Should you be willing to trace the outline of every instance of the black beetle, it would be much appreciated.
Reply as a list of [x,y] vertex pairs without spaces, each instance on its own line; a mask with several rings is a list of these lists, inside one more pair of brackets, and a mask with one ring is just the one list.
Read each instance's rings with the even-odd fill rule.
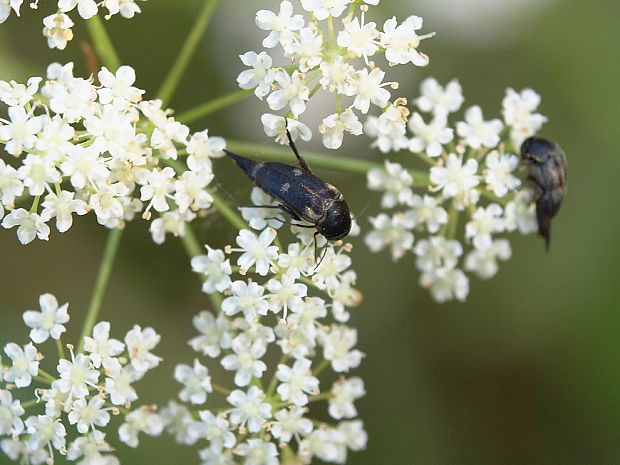
[[550,239],[550,227],[551,219],[556,215],[565,196],[567,185],[567,166],[565,153],[558,144],[548,139],[540,137],[530,137],[521,144],[521,156],[526,165],[529,179],[537,189],[536,202],[536,208],[538,227],[538,232],[545,240],[547,250],[549,249]]
[[287,128],[287,134],[290,146],[296,156],[301,168],[278,162],[259,162],[249,159],[226,150],[225,151],[255,184],[265,192],[279,201],[278,207],[291,216],[294,220],[311,222],[317,230],[316,234],[321,233],[328,241],[336,241],[345,237],[351,230],[351,217],[349,208],[342,194],[337,188],[314,175],[306,162],[299,154]]

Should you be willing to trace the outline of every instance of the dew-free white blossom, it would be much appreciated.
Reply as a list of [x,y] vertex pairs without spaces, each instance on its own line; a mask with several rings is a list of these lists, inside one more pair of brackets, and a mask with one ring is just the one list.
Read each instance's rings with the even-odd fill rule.
[[182,401],[189,402],[193,404],[202,404],[206,402],[208,393],[212,392],[211,379],[208,368],[204,366],[195,358],[193,367],[183,364],[177,365],[174,372],[174,379],[185,386],[179,393],[179,397]]
[[429,57],[417,50],[422,39],[433,37],[434,33],[422,35],[417,35],[416,30],[421,29],[423,24],[423,18],[413,15],[407,18],[404,22],[398,25],[395,16],[385,21],[381,35],[381,46],[385,48],[385,56],[388,62],[395,64],[406,64],[410,62],[417,66],[426,66],[429,62]]
[[419,109],[424,112],[431,112],[435,114],[441,114],[457,112],[460,108],[464,100],[460,83],[455,79],[447,83],[445,87],[442,87],[435,78],[427,78],[420,84],[420,91],[421,95],[414,101]]
[[256,96],[261,99],[269,93],[273,80],[272,59],[265,51],[258,53],[249,51],[239,56],[243,64],[252,68],[241,72],[237,78],[238,85],[243,89],[253,89]]
[[0,389],[0,435],[12,435],[17,436],[24,431],[24,424],[21,417],[25,412],[19,399],[13,399],[11,392],[4,389]]
[[432,236],[427,239],[423,239],[417,242],[414,248],[414,252],[416,256],[416,265],[419,270],[424,271],[430,271],[438,269],[449,269],[453,268],[457,265],[459,257],[463,254],[463,248],[460,242],[453,240],[448,240],[444,237],[440,236]]
[[408,216],[403,214],[397,214],[391,217],[384,212],[375,217],[368,218],[374,229],[366,235],[365,240],[366,245],[374,252],[380,251],[384,248],[389,246],[393,260],[397,260],[403,256],[412,247],[414,240],[414,235],[411,231],[415,225]]
[[98,322],[93,328],[92,337],[88,336],[84,336],[84,350],[89,353],[90,358],[93,364],[96,368],[100,367],[102,363],[121,354],[125,350],[125,345],[120,341],[109,337],[110,327],[110,322]]
[[230,413],[230,421],[237,425],[246,426],[249,432],[254,433],[260,431],[264,423],[272,416],[270,403],[263,402],[265,395],[257,386],[251,386],[246,392],[236,389],[226,399],[233,407]]
[[364,388],[364,384],[362,379],[358,377],[353,377],[348,379],[341,378],[333,384],[331,391],[331,396],[329,400],[329,415],[336,419],[351,418],[357,416],[357,411],[353,403],[357,399],[363,397],[366,393]]
[[442,225],[448,223],[448,214],[446,210],[439,205],[440,201],[434,197],[426,194],[422,197],[417,195],[412,196],[407,204],[412,208],[405,213],[411,218],[416,228],[425,225],[427,231],[432,234],[437,233]]
[[232,282],[230,276],[232,271],[229,259],[226,259],[223,251],[218,249],[213,249],[206,244],[207,255],[201,255],[193,257],[191,261],[192,270],[197,273],[200,273],[204,278],[202,287],[202,291],[206,293],[221,292],[229,288]]
[[144,372],[159,365],[161,358],[151,353],[151,351],[159,342],[161,338],[159,334],[157,334],[153,328],[149,327],[143,329],[138,325],[134,325],[132,329],[126,334],[124,341],[130,358],[130,362],[133,368],[139,372]]
[[249,270],[254,267],[257,274],[265,276],[277,258],[278,248],[274,245],[270,245],[274,240],[277,234],[275,230],[271,228],[265,228],[258,237],[250,231],[244,229],[240,231],[236,239],[239,249],[232,249],[243,253],[238,259],[237,263],[243,270]]
[[465,269],[474,272],[482,279],[488,279],[494,276],[498,270],[497,260],[499,259],[504,261],[509,259],[512,253],[509,241],[505,239],[497,239],[491,243],[488,247],[482,249],[478,248],[471,251],[467,256],[465,260]]
[[305,358],[301,358],[296,360],[292,367],[284,364],[279,364],[276,374],[277,378],[281,382],[278,386],[277,391],[283,401],[291,401],[296,405],[301,407],[308,403],[308,395],[319,395],[319,379],[311,375],[311,361]]
[[459,135],[464,138],[466,143],[471,147],[477,149],[483,146],[490,148],[496,147],[500,140],[500,133],[503,127],[502,122],[498,119],[494,119],[487,121],[484,120],[481,108],[476,105],[467,109],[465,113],[465,121],[457,122],[457,131]]
[[153,408],[148,406],[143,406],[135,410],[125,416],[125,421],[120,427],[118,431],[120,440],[131,447],[135,448],[139,445],[138,434],[142,432],[151,436],[159,436],[164,428],[164,423],[162,418],[159,414],[155,412]]
[[511,127],[510,135],[514,150],[518,151],[523,141],[528,137],[537,133],[548,119],[543,115],[535,112],[540,104],[542,98],[535,91],[529,88],[524,89],[519,93],[509,87],[502,102],[502,113],[506,125]]
[[280,10],[277,14],[269,10],[259,10],[256,14],[256,25],[261,29],[270,31],[269,35],[262,42],[263,46],[267,48],[274,48],[279,42],[285,44],[291,41],[293,36],[292,32],[301,29],[304,24],[304,19],[302,15],[293,15],[293,6],[291,2],[285,0],[280,3]]
[[105,401],[103,397],[99,396],[94,396],[87,400],[83,398],[76,400],[71,406],[68,416],[69,424],[76,424],[77,431],[83,434],[90,429],[94,429],[95,426],[104,427],[110,422],[110,416],[109,409],[104,407]]
[[4,346],[4,351],[7,356],[11,360],[11,364],[8,370],[4,372],[3,377],[4,381],[15,384],[19,388],[26,387],[30,385],[32,381],[32,377],[38,375],[39,365],[39,359],[37,350],[32,343],[27,343],[23,348],[14,343],[9,343]]
[[69,16],[63,13],[57,13],[48,16],[43,19],[44,28],[43,29],[43,34],[48,40],[48,44],[49,48],[57,48],[60,50],[65,50],[67,43],[73,39],[73,32],[71,29],[74,25],[74,23]]
[[469,281],[466,275],[459,268],[436,268],[423,272],[420,277],[420,284],[424,287],[429,288],[432,296],[438,302],[444,302],[455,298],[461,302],[465,300],[469,291]]
[[346,131],[354,135],[360,135],[363,131],[363,127],[354,112],[350,109],[339,114],[332,114],[323,119],[320,127],[320,131],[323,136],[323,145],[329,149],[337,149],[341,147],[343,139],[344,133]]
[[470,240],[477,249],[485,249],[491,246],[492,240],[492,234],[498,233],[503,231],[505,227],[505,223],[502,217],[503,211],[500,205],[494,203],[485,208],[481,207],[477,208],[471,217],[472,219],[466,224],[465,237]]
[[409,127],[414,135],[410,142],[409,151],[419,153],[424,151],[429,157],[438,157],[442,152],[442,146],[452,141],[453,137],[453,130],[447,126],[447,116],[442,113],[435,115],[432,121],[427,124],[419,113],[415,112],[409,121]]
[[516,189],[521,185],[521,180],[512,174],[519,165],[519,160],[517,156],[510,154],[500,153],[494,150],[487,155],[485,159],[486,169],[484,172],[484,180],[498,197],[504,197],[507,193]]
[[69,321],[69,316],[67,312],[68,304],[66,303],[61,306],[58,305],[58,301],[54,295],[48,293],[39,296],[39,304],[42,311],[27,310],[23,315],[24,324],[31,328],[30,335],[31,340],[37,344],[41,344],[50,337],[53,339],[59,339],[62,333],[66,331],[64,324]]
[[60,359],[57,366],[57,371],[60,378],[52,383],[52,387],[63,393],[69,394],[69,398],[80,399],[86,397],[89,392],[89,387],[96,387],[100,375],[99,371],[93,369],[92,363],[89,357],[81,353],[76,355],[71,353],[71,361],[64,359]]
[[334,371],[339,372],[347,372],[352,368],[356,368],[360,363],[364,355],[361,351],[353,348],[357,342],[357,330],[342,325],[333,325],[329,332],[322,332],[320,335],[320,340],[323,347],[323,354],[326,360],[329,360]]

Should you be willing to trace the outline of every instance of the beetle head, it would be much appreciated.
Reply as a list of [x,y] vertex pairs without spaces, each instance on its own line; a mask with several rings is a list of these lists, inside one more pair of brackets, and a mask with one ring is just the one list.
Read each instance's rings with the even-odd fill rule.
[[532,136],[526,139],[521,146],[521,158],[534,161],[538,163],[543,163],[551,154],[555,152],[557,148],[557,144],[550,140],[545,138]]
[[335,241],[343,238],[350,232],[351,226],[351,218],[349,209],[344,199],[332,203],[330,207],[325,210],[325,214],[316,225],[317,231],[323,235],[328,241]]

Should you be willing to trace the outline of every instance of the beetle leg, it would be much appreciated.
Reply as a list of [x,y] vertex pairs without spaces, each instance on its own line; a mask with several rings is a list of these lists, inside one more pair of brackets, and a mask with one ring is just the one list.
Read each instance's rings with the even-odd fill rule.
[[277,204],[279,205],[256,205],[239,207],[240,209],[243,208],[266,208],[277,209],[281,210],[285,213],[287,214],[295,220],[299,221],[303,220],[293,211],[288,207],[282,204]]
[[288,129],[288,121],[285,117],[285,125],[286,133],[288,138],[289,144],[295,155],[302,169],[308,173],[313,174],[313,173],[306,161],[301,157],[293,141],[290,133]]
[[317,230],[314,235],[314,241],[315,261],[316,265],[313,270],[313,272],[319,267],[323,260],[325,256],[327,251],[327,247],[325,247],[322,254],[320,258],[317,262],[317,253],[318,249],[317,240],[317,235],[320,234]]

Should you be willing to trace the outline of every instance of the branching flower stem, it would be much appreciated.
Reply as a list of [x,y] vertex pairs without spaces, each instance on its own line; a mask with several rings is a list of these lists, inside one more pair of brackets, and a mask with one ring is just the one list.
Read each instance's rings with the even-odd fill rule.
[[161,85],[156,95],[163,102],[163,106],[167,105],[178,86],[201,39],[209,24],[219,0],[206,0],[195,22],[180,51],[174,64],[172,65],[168,74]]
[[99,267],[94,289],[87,312],[86,318],[79,341],[78,352],[81,352],[84,344],[84,337],[89,335],[97,320],[114,262],[118,251],[123,231],[123,229],[111,229],[107,238],[102,260]]

